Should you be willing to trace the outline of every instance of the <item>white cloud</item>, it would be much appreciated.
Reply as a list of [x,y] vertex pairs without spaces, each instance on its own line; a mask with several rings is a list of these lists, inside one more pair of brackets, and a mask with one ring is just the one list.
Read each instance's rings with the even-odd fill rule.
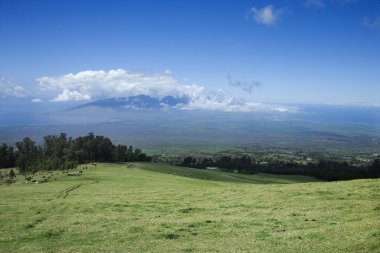
[[74,74],[72,73],[57,77],[42,77],[37,79],[41,90],[46,91],[57,91],[61,93],[53,100],[58,101],[81,100],[105,97],[124,97],[144,94],[162,98],[168,94],[174,94],[179,96],[182,91],[185,87],[179,86],[174,78],[167,74],[149,74],[137,72],[131,72],[121,69],[107,71],[102,70],[94,71],[82,71]]
[[42,102],[42,99],[36,98],[34,99],[32,99],[33,104],[34,103],[38,103]]
[[24,97],[26,96],[26,92],[25,88],[15,83],[11,80],[5,77],[1,76],[0,77],[0,96],[3,97]]
[[371,19],[367,17],[364,17],[363,20],[363,25],[368,28],[374,30],[380,30],[380,16],[375,17],[377,18]]
[[83,94],[75,90],[73,91],[69,91],[68,89],[64,89],[62,93],[57,96],[56,98],[52,99],[52,101],[59,102],[63,102],[71,100],[77,100],[75,101],[82,100],[87,100],[91,99],[91,96],[88,94]]
[[277,9],[272,5],[268,5],[260,9],[255,8],[257,7],[252,7],[248,13],[246,17],[250,19],[252,19],[259,24],[267,25],[268,26],[272,26],[276,24],[279,20],[281,16],[285,13],[285,9]]
[[305,0],[304,3],[305,6],[310,7],[316,7],[320,8],[325,6],[324,0]]
[[46,76],[37,79],[41,90],[47,92],[57,94],[51,101],[58,102],[63,102],[73,100],[85,100],[112,97],[125,97],[141,95],[145,95],[162,98],[166,96],[171,96],[179,98],[186,96],[189,100],[189,103],[185,105],[180,105],[178,109],[194,109],[247,112],[252,111],[290,112],[295,109],[293,108],[275,106],[257,103],[247,102],[235,99],[229,96],[222,90],[212,91],[207,90],[202,86],[196,84],[188,85],[179,84],[169,73],[157,74],[151,74],[136,72],[130,72],[123,69],[117,69],[106,71],[102,70],[92,71],[82,71],[74,74],[72,73],[56,77],[50,77]]

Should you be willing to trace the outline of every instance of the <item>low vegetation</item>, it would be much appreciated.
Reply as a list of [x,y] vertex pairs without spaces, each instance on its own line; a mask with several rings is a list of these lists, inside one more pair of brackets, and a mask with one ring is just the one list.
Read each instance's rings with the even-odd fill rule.
[[0,207],[0,252],[319,252],[375,252],[380,250],[380,226],[379,179],[371,179],[335,182],[319,182],[309,177],[259,174],[238,176],[232,173],[191,169],[148,163],[129,163],[125,164],[87,164],[70,171],[39,171],[34,175],[40,183],[36,184],[26,180],[16,172],[15,183],[0,185],[1,202]]

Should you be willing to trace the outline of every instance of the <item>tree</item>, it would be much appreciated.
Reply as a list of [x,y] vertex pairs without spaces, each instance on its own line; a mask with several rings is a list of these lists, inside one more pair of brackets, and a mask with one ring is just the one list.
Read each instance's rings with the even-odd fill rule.
[[9,175],[10,179],[14,179],[16,176],[16,175],[13,169],[11,169],[9,173]]
[[14,167],[15,165],[15,159],[14,148],[4,143],[0,146],[0,168],[7,168]]
[[252,162],[250,157],[246,156],[242,156],[242,157],[239,158],[239,157],[233,159],[232,161],[232,165],[237,169],[240,171],[245,172],[250,172],[250,170],[252,167]]
[[376,160],[375,158],[372,164],[369,169],[368,173],[369,175],[367,176],[374,178],[380,177],[380,158],[377,158]]
[[213,160],[210,158],[204,158],[201,162],[201,166],[205,168],[206,167],[210,167],[215,165]]
[[61,170],[72,169],[78,164],[92,161],[109,162],[120,161],[118,162],[133,161],[148,161],[152,158],[143,153],[141,149],[133,149],[132,145],[129,148],[125,145],[121,145],[115,146],[109,138],[102,136],[95,136],[92,132],[85,136],[80,136],[75,139],[68,138],[64,132],[59,135],[48,135],[43,138],[43,145],[37,145],[34,141],[27,137],[21,141],[16,143],[17,149],[15,153],[13,147],[8,147],[5,143],[0,148],[0,167],[15,165],[15,157],[17,157],[16,164],[19,168],[20,174],[24,175],[30,172],[33,173],[38,170]]
[[135,159],[134,160],[133,146],[129,146],[126,154],[127,158],[127,161],[134,161]]
[[7,150],[7,159],[8,163],[7,165],[8,169],[10,167],[15,167],[16,158],[15,156],[14,147],[10,146],[9,146]]
[[62,133],[59,135],[49,135],[44,137],[44,142],[42,148],[43,159],[40,163],[41,169],[48,170],[63,169],[67,168],[68,161],[70,158],[70,144],[67,139],[66,133]]
[[183,159],[183,164],[184,166],[188,166],[192,165],[196,163],[196,158],[195,158],[191,156],[188,156]]
[[96,161],[100,161],[104,162],[109,161],[107,162],[113,161],[113,154],[115,147],[110,139],[106,137],[102,136],[96,136],[95,141],[94,139],[95,152],[94,156],[95,158],[94,160]]
[[0,168],[6,168],[7,166],[8,161],[7,160],[7,148],[8,150],[7,144],[3,143],[1,147],[0,145]]
[[230,156],[223,155],[218,157],[217,156],[216,163],[217,167],[227,169],[233,169],[232,162],[232,160]]
[[120,144],[116,146],[114,153],[114,160],[117,162],[125,162],[127,159],[127,146],[125,145],[120,145]]
[[29,171],[33,171],[37,170],[38,152],[39,151],[34,141],[32,141],[29,137],[25,137],[22,142],[18,142],[16,143],[17,151],[17,157],[16,164],[19,168],[21,174],[25,174]]

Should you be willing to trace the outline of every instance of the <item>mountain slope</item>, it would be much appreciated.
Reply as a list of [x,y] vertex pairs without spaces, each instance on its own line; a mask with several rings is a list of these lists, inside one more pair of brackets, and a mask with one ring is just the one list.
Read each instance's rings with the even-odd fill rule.
[[175,108],[176,106],[188,104],[189,100],[187,97],[176,98],[172,96],[167,96],[162,98],[162,99],[155,97],[144,95],[139,95],[137,96],[132,96],[124,98],[110,98],[98,100],[71,108],[68,110],[76,110],[91,107],[110,108],[118,110],[157,110],[161,108]]

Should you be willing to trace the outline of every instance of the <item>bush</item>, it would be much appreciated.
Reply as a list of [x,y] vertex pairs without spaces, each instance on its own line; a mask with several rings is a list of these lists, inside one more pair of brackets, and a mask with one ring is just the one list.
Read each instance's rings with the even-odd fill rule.
[[5,183],[10,184],[14,183],[16,181],[14,180],[9,178],[5,180]]
[[16,175],[13,169],[11,169],[9,173],[9,175],[10,179],[14,179],[16,176]]

